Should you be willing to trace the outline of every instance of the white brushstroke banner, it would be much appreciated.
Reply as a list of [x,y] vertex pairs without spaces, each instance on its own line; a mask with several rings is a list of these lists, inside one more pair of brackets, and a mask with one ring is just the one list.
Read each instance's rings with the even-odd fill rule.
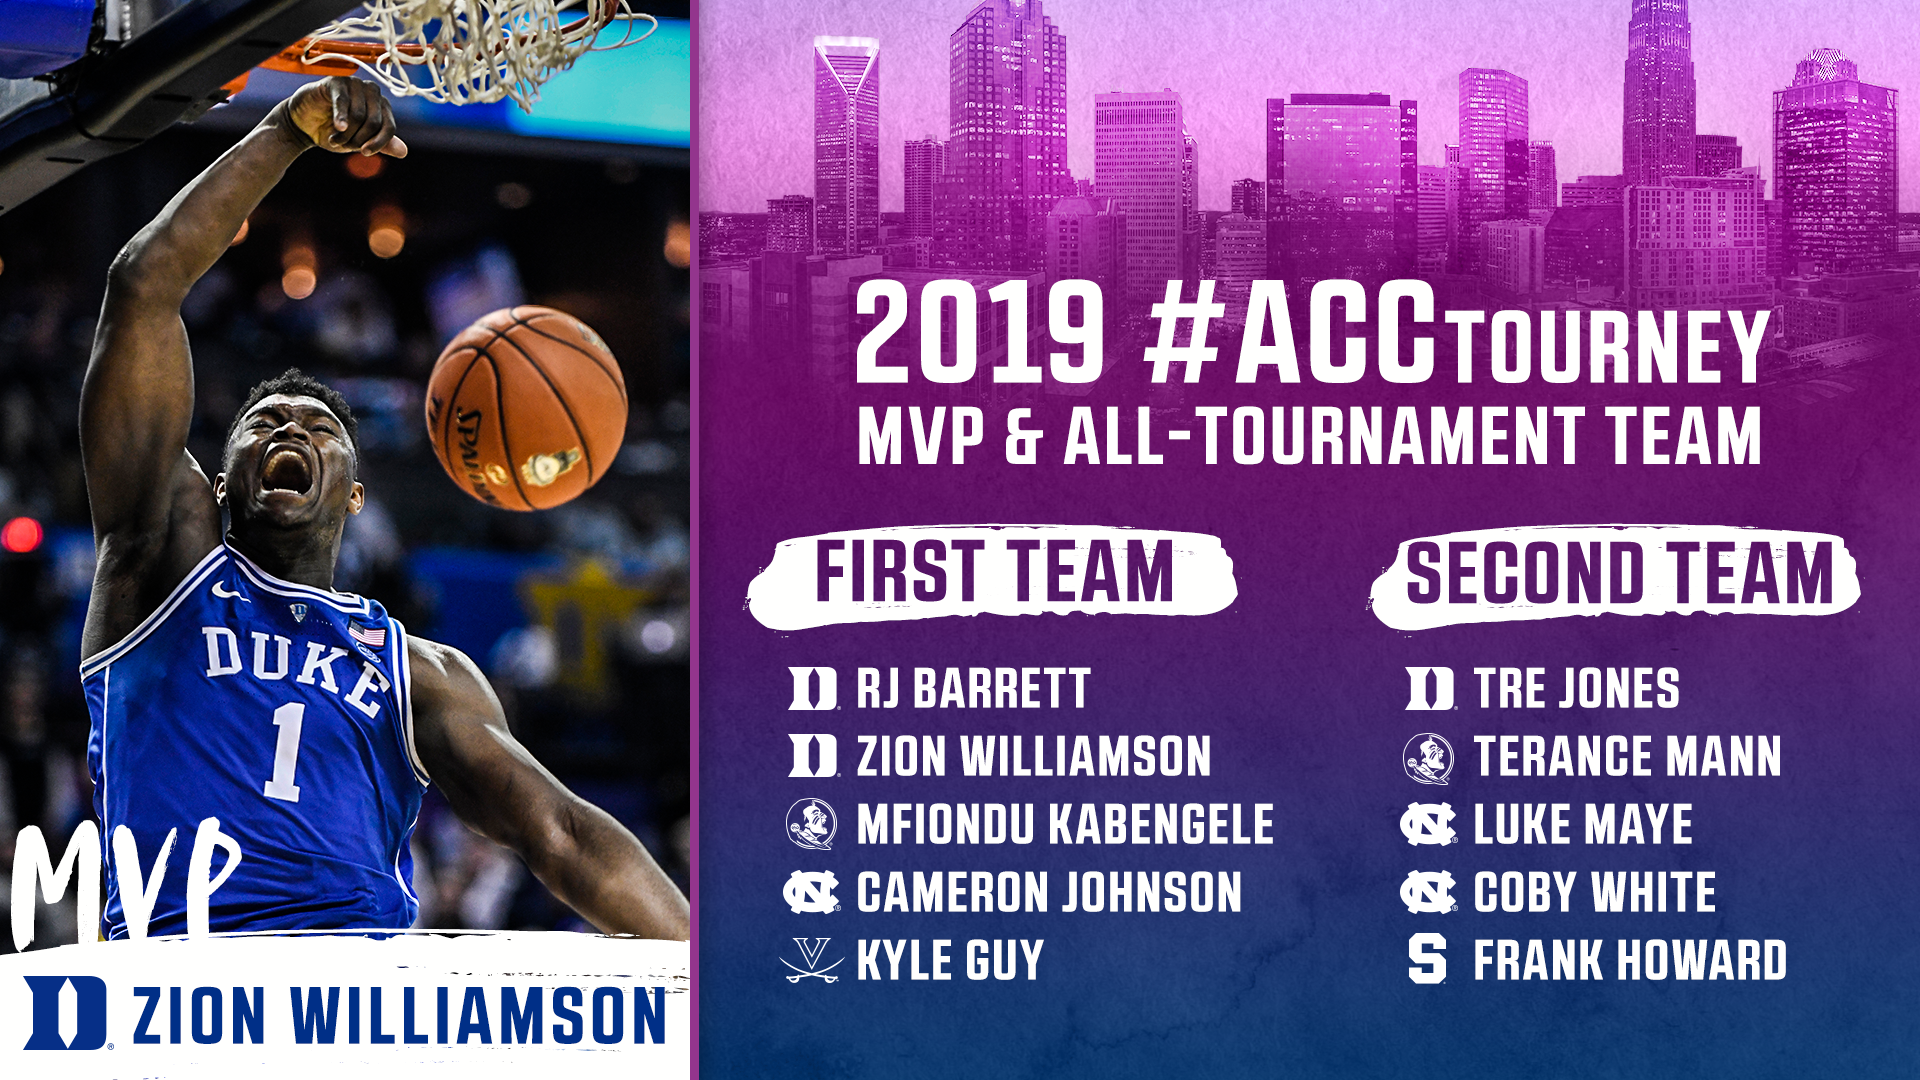
[[1368,605],[1387,627],[1408,631],[1471,623],[1539,620],[1581,615],[1737,614],[1828,615],[1849,609],[1861,596],[1856,562],[1840,536],[1824,533],[1723,526],[1668,524],[1614,524],[1523,527],[1466,531],[1407,540],[1400,544],[1396,558],[1373,582]]
[[780,541],[770,564],[749,584],[747,606],[754,618],[771,629],[789,631],[837,624],[913,620],[950,616],[1090,613],[1198,616],[1222,611],[1238,597],[1232,562],[1218,537],[1201,533],[1099,526],[982,524],[891,527],[828,533]]
[[690,1067],[689,945],[558,932],[384,933],[378,936],[332,931],[175,937],[69,945],[0,957],[0,1058],[18,1067],[16,1074],[73,1077],[216,1077],[305,1076],[356,1068],[371,1075],[494,1075],[506,1069],[564,1070],[568,1078],[686,1077]]

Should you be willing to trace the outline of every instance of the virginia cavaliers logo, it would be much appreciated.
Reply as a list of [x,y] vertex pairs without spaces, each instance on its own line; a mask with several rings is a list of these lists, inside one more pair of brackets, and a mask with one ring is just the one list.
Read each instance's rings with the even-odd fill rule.
[[290,610],[297,623],[303,623],[308,611],[308,605],[300,602],[289,603]]
[[841,976],[825,974],[843,961],[844,957],[824,967],[819,966],[825,948],[831,938],[823,937],[810,939],[797,937],[792,939],[798,948],[807,967],[803,969],[782,958],[781,962],[798,974],[785,977],[790,984],[797,984],[807,977],[817,977],[830,984],[838,981]]

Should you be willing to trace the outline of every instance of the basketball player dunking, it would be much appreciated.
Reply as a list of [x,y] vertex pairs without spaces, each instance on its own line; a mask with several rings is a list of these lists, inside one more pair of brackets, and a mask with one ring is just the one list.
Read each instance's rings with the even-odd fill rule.
[[[429,781],[469,826],[516,851],[552,892],[603,931],[663,938],[688,937],[689,905],[634,836],[608,815],[569,792],[514,740],[485,677],[460,651],[412,636],[375,601],[331,590],[345,518],[362,507],[353,416],[334,390],[294,372],[256,388],[230,428],[219,473],[211,481],[185,447],[193,411],[193,371],[179,305],[291,163],[308,149],[406,156],[387,103],[369,83],[336,77],[302,87],[180,193],[123,250],[113,265],[82,397],[81,439],[98,559],[82,640],[82,676],[92,720],[89,754],[96,810],[109,843],[107,936],[127,937],[127,908],[151,909],[151,934],[186,930],[188,850],[205,818],[239,847],[239,858],[195,870],[224,880],[210,898],[210,930],[407,927],[417,917],[408,841]],[[123,895],[122,845],[111,842],[122,825],[135,840],[146,896]]]

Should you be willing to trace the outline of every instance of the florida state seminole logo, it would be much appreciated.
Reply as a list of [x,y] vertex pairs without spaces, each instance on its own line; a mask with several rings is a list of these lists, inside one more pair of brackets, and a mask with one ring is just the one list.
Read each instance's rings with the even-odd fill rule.
[[786,832],[791,842],[798,846],[812,850],[831,851],[831,842],[837,831],[837,815],[831,805],[820,799],[806,798],[795,802],[786,814]]
[[1446,786],[1454,764],[1454,752],[1449,742],[1438,733],[1419,733],[1407,742],[1402,755],[1403,767],[1407,776],[1416,782],[1429,785]]

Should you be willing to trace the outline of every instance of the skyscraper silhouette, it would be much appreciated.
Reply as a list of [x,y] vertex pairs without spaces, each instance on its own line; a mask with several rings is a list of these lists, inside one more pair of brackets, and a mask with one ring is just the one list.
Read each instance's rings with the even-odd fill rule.
[[1695,140],[1695,158],[1694,175],[1714,177],[1725,176],[1744,165],[1742,148],[1735,136],[1703,134],[1697,134]]
[[1266,270],[1266,224],[1263,220],[1240,213],[1231,213],[1220,218],[1215,227],[1215,277],[1218,283],[1217,297],[1226,307],[1225,326],[1240,326],[1245,322],[1252,281],[1264,277]]
[[1678,176],[1626,188],[1624,273],[1627,307],[1672,309],[1709,308],[1748,309],[1767,307],[1771,297],[1766,272],[1765,215],[1759,167],[1744,167],[1722,177]]
[[879,249],[879,106],[878,41],[869,38],[819,37],[814,40],[815,98],[815,234],[818,251],[828,255],[852,255]]
[[1555,149],[1551,142],[1533,142],[1530,149],[1530,206],[1536,210],[1544,209],[1551,210],[1559,205],[1559,189]]
[[1200,236],[1198,143],[1192,134],[1183,130],[1182,183],[1181,189],[1182,257],[1180,276],[1182,280],[1197,279],[1200,251]]
[[1336,277],[1375,282],[1412,273],[1418,246],[1418,186],[1416,102],[1395,101],[1385,94],[1301,94],[1267,101],[1267,207],[1269,226],[1267,253],[1269,276],[1305,283]]
[[1658,181],[1664,177],[1694,174],[1695,134],[1695,84],[1691,52],[1691,31],[1686,0],[1633,0],[1628,32],[1628,54],[1625,62],[1622,163],[1627,185]]
[[1459,131],[1463,186],[1460,199],[1459,270],[1471,273],[1480,269],[1485,223],[1496,220],[1529,218],[1531,200],[1528,85],[1525,79],[1504,70],[1468,68],[1459,75]]
[[1167,281],[1183,279],[1186,235],[1186,140],[1180,96],[1171,90],[1141,93],[1100,93],[1095,95],[1095,193],[1113,199],[1126,218],[1126,276],[1130,300],[1135,306],[1162,298]]
[[815,253],[815,200],[809,196],[795,194],[767,200],[767,227],[764,251],[809,254]]
[[1110,312],[1118,305],[1124,293],[1126,216],[1117,208],[1115,199],[1090,196],[1074,196],[1059,200],[1048,214],[1046,276],[1052,280],[1080,279],[1093,281],[1099,286],[1103,295],[1112,298],[1103,310]]
[[1774,150],[1777,198],[1784,204],[1784,253],[1789,273],[1802,269],[1794,264],[1808,260],[1821,273],[1862,269],[1871,258],[1894,250],[1898,185],[1896,141],[1897,91],[1859,81],[1857,65],[1833,49],[1821,48],[1798,63],[1792,85],[1774,93]]
[[1230,212],[1245,215],[1256,220],[1265,220],[1265,182],[1251,178],[1244,178],[1233,182],[1231,186]]
[[1418,166],[1417,215],[1417,274],[1422,277],[1431,277],[1445,273],[1452,229],[1452,199],[1455,189],[1449,180],[1450,166]]
[[950,36],[950,135],[946,150],[946,180],[936,184],[936,264],[959,268],[1038,270],[1045,264],[1045,216],[1057,199],[1074,194],[1067,161],[1066,40],[1037,0],[981,0]]
[[904,185],[905,235],[912,237],[930,237],[934,235],[934,209],[935,187],[945,172],[946,145],[933,137],[906,141],[904,145]]

